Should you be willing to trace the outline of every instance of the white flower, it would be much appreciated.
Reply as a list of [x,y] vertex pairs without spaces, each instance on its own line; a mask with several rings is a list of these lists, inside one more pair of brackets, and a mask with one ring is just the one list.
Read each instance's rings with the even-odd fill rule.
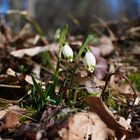
[[86,69],[92,73],[94,70],[96,64],[96,60],[94,55],[90,52],[86,52],[85,56],[84,57],[84,62]]
[[62,47],[62,52],[64,56],[67,60],[68,62],[72,62],[73,60],[73,52],[71,48],[68,44],[65,44],[63,48]]

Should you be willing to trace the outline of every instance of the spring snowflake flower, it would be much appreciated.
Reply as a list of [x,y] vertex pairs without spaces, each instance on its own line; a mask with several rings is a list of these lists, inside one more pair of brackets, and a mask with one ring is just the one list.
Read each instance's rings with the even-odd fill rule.
[[92,73],[94,70],[96,64],[96,60],[94,55],[89,51],[87,52],[86,53],[84,57],[84,62],[86,69]]
[[68,62],[72,62],[73,60],[73,52],[71,48],[68,44],[65,44],[63,48],[62,47],[62,52],[64,56],[67,60]]

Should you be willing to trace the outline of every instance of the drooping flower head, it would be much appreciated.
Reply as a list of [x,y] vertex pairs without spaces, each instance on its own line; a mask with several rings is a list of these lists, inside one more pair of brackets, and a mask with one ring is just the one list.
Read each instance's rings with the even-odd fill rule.
[[89,51],[87,51],[84,57],[84,64],[87,70],[91,72],[91,74],[94,70],[96,64],[96,60],[94,55]]
[[62,49],[62,52],[64,56],[67,60],[68,62],[72,62],[73,60],[73,52],[71,48],[68,44],[67,42]]

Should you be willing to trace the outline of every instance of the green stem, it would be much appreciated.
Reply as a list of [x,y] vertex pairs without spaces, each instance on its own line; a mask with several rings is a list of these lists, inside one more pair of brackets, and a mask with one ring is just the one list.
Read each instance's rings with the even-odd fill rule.
[[55,75],[57,78],[59,74],[59,70],[61,59],[61,50],[60,48],[58,56],[56,69],[55,74]]
[[[56,69],[55,73],[55,77],[58,78],[59,73],[59,69],[61,60],[61,52],[64,45],[66,41],[64,40],[66,40],[66,36],[68,31],[68,25],[67,24],[65,25],[61,28],[59,41],[59,45],[60,49],[59,47],[59,52],[58,56]],[[53,82],[56,84],[56,81]]]
[[75,66],[73,70],[70,82],[69,91],[68,99],[68,103],[70,106],[70,101],[72,92],[72,88],[71,88],[73,83],[74,77],[76,72],[77,66],[80,60],[82,54],[85,49],[87,50],[85,51],[89,51],[88,47],[87,46],[90,40],[90,33],[85,39],[78,53],[78,58],[76,62]]
[[90,36],[92,35],[88,34],[83,43],[78,53],[78,59],[79,61],[84,50],[85,49],[87,49],[87,46],[90,40]]
[[[68,96],[68,103],[70,106],[70,102],[72,90],[72,86],[74,78],[76,71],[78,63],[76,63],[73,70],[70,82],[69,90],[70,88]],[[79,62],[79,61],[78,60],[78,62]]]

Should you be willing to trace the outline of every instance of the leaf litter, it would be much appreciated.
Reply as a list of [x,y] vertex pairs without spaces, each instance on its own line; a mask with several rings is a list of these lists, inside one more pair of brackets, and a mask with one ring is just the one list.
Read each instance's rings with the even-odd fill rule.
[[[24,17],[28,21],[18,34],[14,34],[10,28],[2,24],[0,24],[0,75],[0,139],[20,139],[39,140],[43,139],[72,140],[97,140],[116,139],[120,140],[129,139],[140,139],[140,132],[139,130],[140,122],[139,118],[140,114],[139,82],[140,78],[139,53],[139,36],[140,32],[136,28],[140,26],[130,27],[122,36],[118,37],[116,32],[112,30],[110,25],[106,23],[102,20],[96,17],[104,30],[107,30],[109,35],[102,33],[98,34],[98,25],[95,30],[93,26],[93,34],[90,36],[91,42],[85,42],[95,56],[97,63],[93,74],[86,71],[82,62],[82,58],[85,52],[83,51],[77,55],[84,39],[83,35],[68,35],[67,40],[74,52],[74,58],[79,58],[71,63],[67,63],[63,56],[58,71],[58,77],[55,77],[56,62],[58,58],[59,48],[58,37],[52,43],[46,38],[40,28],[34,20],[30,18],[28,14],[17,11],[11,11],[7,14],[18,14]],[[60,31],[60,44],[63,46],[65,42],[67,31],[63,32]],[[32,33],[29,29],[33,27],[36,29],[36,33]],[[75,75],[71,77],[74,68],[75,69]],[[122,73],[118,75],[112,73]],[[98,36],[94,37],[96,33]]]

